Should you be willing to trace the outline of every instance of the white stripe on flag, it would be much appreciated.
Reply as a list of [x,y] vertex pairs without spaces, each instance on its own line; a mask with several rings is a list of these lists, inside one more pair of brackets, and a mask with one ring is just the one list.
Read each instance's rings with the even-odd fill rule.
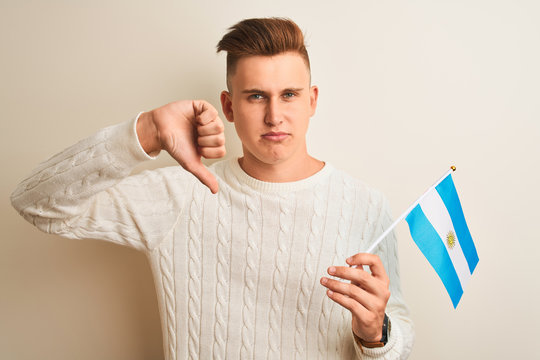
[[[461,284],[463,290],[471,276],[467,261],[460,246],[455,229],[454,229],[451,218],[445,205],[437,191],[435,189],[429,191],[419,204],[426,217],[441,238],[453,264]],[[456,241],[455,246],[451,249],[448,248],[446,241],[447,235],[451,230],[454,234]]]

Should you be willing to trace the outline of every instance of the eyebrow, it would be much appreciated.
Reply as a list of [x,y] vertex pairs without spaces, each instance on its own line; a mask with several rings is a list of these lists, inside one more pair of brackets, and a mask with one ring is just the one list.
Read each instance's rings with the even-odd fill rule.
[[[250,94],[257,93],[266,94],[266,92],[262,90],[254,88],[252,89],[247,89],[242,91],[242,93],[246,94]],[[287,89],[284,89],[280,92],[299,92],[305,89],[303,88],[285,88]]]

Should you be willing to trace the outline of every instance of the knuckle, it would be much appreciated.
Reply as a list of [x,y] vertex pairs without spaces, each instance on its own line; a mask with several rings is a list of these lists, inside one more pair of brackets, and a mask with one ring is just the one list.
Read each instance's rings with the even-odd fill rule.
[[207,102],[205,102],[206,104],[206,108],[208,112],[208,113],[212,119],[215,119],[218,115],[217,109],[214,106]]
[[217,121],[215,127],[216,127],[216,131],[220,133],[223,133],[224,131],[224,126],[220,119],[218,118],[219,121]]
[[343,292],[344,290],[341,284],[343,284],[342,283],[336,280],[330,279],[328,282],[328,287],[335,291]]
[[338,292],[334,292],[333,296],[336,301],[341,305],[345,307],[348,307],[349,305],[347,302],[348,297]]
[[219,158],[225,156],[225,151],[224,147],[216,148],[212,148],[204,147],[200,149],[200,154],[206,158],[210,159]]
[[212,106],[211,108],[210,106],[206,108],[201,115],[203,115],[205,120],[207,120],[206,123],[213,121],[214,119],[218,117],[217,109],[216,111]]
[[355,299],[355,301],[361,298],[361,293],[358,288],[357,286],[347,283],[343,283],[344,289],[344,291],[343,292],[349,297],[353,299]]
[[359,300],[362,296],[362,294],[359,288],[355,286],[351,286],[350,293],[349,295],[355,299]]
[[341,281],[335,280],[335,284],[336,290],[340,291],[340,293],[345,293],[343,294],[349,295],[350,294],[350,290],[347,284],[346,284]]
[[357,272],[357,276],[358,276],[361,283],[365,283],[368,278],[368,277],[372,276],[366,271],[362,270]]
[[223,146],[223,148],[221,148],[217,151],[218,157],[222,157],[226,155],[226,150]]
[[387,303],[391,295],[391,293],[387,288],[383,293],[383,298],[385,302],[385,304]]
[[362,309],[361,310],[362,305],[361,304],[355,301],[351,306],[351,311],[353,311],[358,317],[360,313],[361,315]]
[[210,149],[206,147],[201,147],[199,150],[200,154],[205,157],[208,158],[210,158],[212,154],[211,149]]
[[192,105],[193,103],[193,107],[197,109],[199,112],[203,110],[204,110],[205,106],[206,108],[208,103],[205,100],[201,99],[195,99],[197,100],[193,100]]

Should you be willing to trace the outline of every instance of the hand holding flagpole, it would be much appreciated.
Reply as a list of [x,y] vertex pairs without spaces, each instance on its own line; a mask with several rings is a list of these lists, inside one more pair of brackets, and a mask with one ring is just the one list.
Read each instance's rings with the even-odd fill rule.
[[[326,277],[321,277],[321,284],[327,288],[327,296],[352,312],[352,329],[356,343],[365,346],[384,346],[385,336],[384,329],[381,339],[381,328],[386,318],[386,306],[390,297],[389,285],[390,281],[380,258],[372,253],[378,245],[395,227],[404,218],[408,223],[412,238],[440,277],[455,307],[459,302],[463,293],[463,289],[478,263],[478,256],[464,217],[459,198],[450,174],[457,169],[453,166],[379,236],[364,253],[359,253],[350,257],[346,261],[349,266],[332,266],[328,268],[328,274],[341,279],[350,281],[350,283]],[[369,266],[370,272],[363,271],[357,267]]]

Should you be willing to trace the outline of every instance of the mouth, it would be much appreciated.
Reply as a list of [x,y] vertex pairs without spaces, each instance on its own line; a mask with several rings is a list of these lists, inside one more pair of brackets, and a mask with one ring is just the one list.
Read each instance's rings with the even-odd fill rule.
[[269,132],[262,135],[262,138],[271,141],[281,141],[287,138],[290,134],[283,132]]

